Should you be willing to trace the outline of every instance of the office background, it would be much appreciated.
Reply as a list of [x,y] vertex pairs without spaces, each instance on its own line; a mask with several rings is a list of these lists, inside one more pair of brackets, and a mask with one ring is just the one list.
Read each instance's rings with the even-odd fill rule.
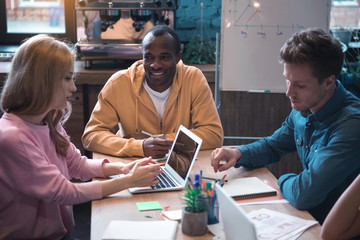
[[[257,138],[270,135],[279,127],[291,110],[290,103],[284,93],[250,93],[246,91],[220,91],[220,98],[219,113],[224,129],[225,136],[241,136],[241,138],[229,138],[224,140],[224,145],[237,145],[252,142]],[[10,67],[11,55],[20,39],[27,34],[15,34],[6,32],[8,27],[7,22],[38,21],[44,20],[48,24],[55,26],[67,25],[69,33],[58,35],[65,37],[69,34],[76,35],[76,17],[72,16],[70,23],[61,23],[62,18],[69,15],[69,11],[74,11],[71,6],[72,0],[51,0],[45,1],[33,0],[29,1],[19,0],[6,0],[0,2],[0,86],[2,86]],[[94,67],[86,70],[84,61],[78,61],[76,65],[77,79],[77,86],[78,90],[74,97],[72,116],[65,126],[73,141],[83,154],[89,154],[84,150],[80,139],[85,125],[97,100],[97,95],[108,78],[119,69],[128,67],[132,61],[100,62]],[[222,2],[218,0],[178,0],[174,18],[174,25],[186,50],[186,45],[194,36],[201,34],[204,40],[210,40],[214,42],[216,38],[216,33],[221,31],[221,12]],[[349,41],[346,45],[347,57],[350,63],[356,63],[359,47],[358,43],[359,15],[359,1],[354,0],[346,1],[332,1],[330,28],[350,30],[351,34]],[[267,166],[277,178],[285,172],[293,172],[297,173],[302,170],[296,154],[291,154],[278,163]],[[84,229],[76,229],[82,234],[87,234],[89,217],[89,205],[83,205],[74,208],[78,226],[84,226]],[[213,61],[202,65],[194,64],[201,69],[205,75],[214,94],[215,88],[215,66]],[[57,11],[57,6],[64,6],[65,12]],[[77,37],[71,38],[74,44]],[[55,12],[61,16],[54,17]],[[40,7],[33,7],[38,3]]]
[[[248,143],[265,136],[269,135],[279,127],[291,109],[289,101],[283,93],[250,93],[246,91],[220,91],[219,113],[224,129],[225,136],[224,145],[235,145]],[[38,29],[41,24],[46,24],[54,29],[66,26],[67,33],[58,35],[63,37],[78,33],[83,19],[82,11],[75,11],[76,4],[87,3],[108,2],[93,0],[82,1],[62,0],[33,0],[29,1],[19,0],[0,1],[0,16],[1,20],[0,37],[0,55],[3,48],[10,52],[16,49],[16,39],[30,35],[22,30],[16,33],[26,22],[33,21],[32,26]],[[133,60],[127,61],[101,61],[87,70],[83,60],[76,63],[77,83],[78,90],[74,99],[72,116],[65,126],[73,141],[83,154],[91,155],[84,150],[80,139],[85,125],[97,100],[97,95],[108,78],[115,72],[130,65]],[[190,40],[201,33],[203,41],[215,42],[216,36],[221,30],[221,22],[222,0],[168,0],[159,0],[163,9],[171,9],[166,13],[174,13],[173,19],[169,21],[176,29],[184,46],[185,53]],[[351,32],[352,36],[346,44],[349,62],[355,62],[358,55],[359,45],[350,45],[359,42],[358,34],[359,24],[359,0],[344,1],[340,0],[332,0],[330,29],[345,29]],[[285,171],[299,172],[301,167],[295,154],[289,156],[279,164],[274,164],[269,167],[276,177],[280,176]],[[197,65],[204,73],[215,96],[215,62],[210,61],[206,64]],[[0,83],[2,84],[10,67],[10,60],[3,57],[0,66]],[[77,37],[69,37],[75,43]],[[147,1],[157,5],[157,1]],[[245,77],[241,73],[237,78]],[[164,14],[165,18],[169,15]]]

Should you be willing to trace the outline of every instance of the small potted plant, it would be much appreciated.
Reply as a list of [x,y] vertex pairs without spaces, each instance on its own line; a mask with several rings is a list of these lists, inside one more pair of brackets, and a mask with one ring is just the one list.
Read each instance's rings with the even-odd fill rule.
[[207,227],[208,215],[207,215],[205,199],[201,192],[201,189],[196,187],[193,188],[187,187],[184,197],[186,205],[183,209],[182,214],[182,232],[188,235],[193,236],[199,236],[204,235],[207,231]]

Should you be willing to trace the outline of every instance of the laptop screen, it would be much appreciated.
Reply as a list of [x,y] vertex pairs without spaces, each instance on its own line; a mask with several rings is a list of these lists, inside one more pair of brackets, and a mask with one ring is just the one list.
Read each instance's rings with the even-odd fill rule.
[[176,139],[176,141],[174,145],[173,143],[173,148],[170,155],[168,160],[167,163],[185,180],[191,166],[191,164],[199,144],[192,139],[187,134],[180,130]]
[[202,143],[201,139],[188,129],[182,125],[180,125],[170,151],[168,155],[166,163],[164,167],[162,167],[164,171],[159,177],[162,183],[155,186],[128,188],[131,193],[149,192],[158,191],[169,191],[182,190],[186,185],[188,177],[194,164]]

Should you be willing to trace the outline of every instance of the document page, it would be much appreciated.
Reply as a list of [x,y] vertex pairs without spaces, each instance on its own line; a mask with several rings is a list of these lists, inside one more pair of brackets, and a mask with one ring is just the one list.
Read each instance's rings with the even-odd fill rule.
[[146,240],[170,240],[175,239],[175,235],[177,230],[178,222],[176,221],[129,221],[115,220],[110,222],[109,226],[108,226],[103,235],[102,240],[137,240],[141,239]]
[[317,224],[317,221],[307,220],[279,212],[266,209],[262,208],[262,209],[252,211],[246,215],[254,222],[257,234],[259,240],[264,239],[270,240],[271,239],[283,240],[288,239],[295,239],[299,237],[305,230],[314,225]]

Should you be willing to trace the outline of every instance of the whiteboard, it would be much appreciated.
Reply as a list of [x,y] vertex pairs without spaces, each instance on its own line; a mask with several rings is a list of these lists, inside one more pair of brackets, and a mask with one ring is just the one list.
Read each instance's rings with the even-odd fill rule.
[[[294,33],[309,27],[317,27],[329,32],[330,0],[222,0],[222,13],[220,53],[220,86],[221,90],[265,92],[285,92],[286,88],[285,79],[282,75],[283,71],[283,67],[279,62],[279,53],[282,46]],[[261,5],[257,8],[253,5],[257,3]]]

